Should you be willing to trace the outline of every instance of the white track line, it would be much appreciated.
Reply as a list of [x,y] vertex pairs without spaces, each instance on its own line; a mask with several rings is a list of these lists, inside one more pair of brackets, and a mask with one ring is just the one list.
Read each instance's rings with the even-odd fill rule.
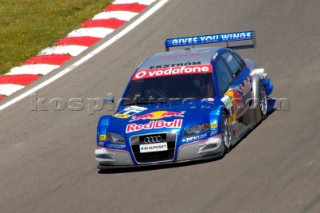
[[145,5],[149,5],[156,1],[157,0],[116,0],[111,4],[126,4],[137,3]]
[[102,12],[96,15],[92,18],[92,20],[109,19],[114,18],[125,21],[129,21],[130,20],[137,15],[139,14],[134,12],[120,11],[113,11],[111,12]]
[[67,35],[67,37],[80,37],[87,36],[94,37],[103,38],[110,34],[114,31],[114,29],[98,27],[93,27],[95,28],[82,28],[75,30],[74,30]]
[[24,65],[19,67],[15,67],[10,69],[10,72],[9,72],[4,75],[10,75],[27,74],[33,74],[37,75],[38,74],[45,75],[54,70],[54,69],[61,67],[58,65],[40,64],[33,64],[29,65]]
[[34,87],[28,90],[16,97],[0,106],[0,110],[3,110],[21,100],[41,89],[55,81],[59,79],[87,61],[123,37],[155,13],[168,2],[171,0],[160,0],[159,2],[152,7],[148,11],[135,21],[120,32],[119,33],[108,40],[100,46],[93,50],[89,53],[74,63],[55,75],[45,81]]
[[0,95],[10,96],[12,94],[25,87],[21,85],[11,84],[0,84]]

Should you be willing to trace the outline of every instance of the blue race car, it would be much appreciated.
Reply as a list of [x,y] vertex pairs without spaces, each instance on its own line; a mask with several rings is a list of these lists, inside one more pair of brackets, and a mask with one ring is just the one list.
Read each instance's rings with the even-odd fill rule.
[[[189,37],[167,39],[165,43],[167,52],[154,55],[143,62],[135,71],[113,116],[107,115],[100,118],[97,129],[97,147],[95,154],[99,169],[122,167],[131,167],[181,162],[222,157],[226,153],[261,121],[266,118],[268,114],[274,107],[275,101],[269,97],[273,90],[273,86],[263,69],[255,69],[254,64],[251,60],[240,57],[233,49],[255,48],[255,31],[239,32]],[[207,47],[170,51],[174,47],[203,45],[222,42],[227,43],[227,47]],[[238,43],[239,45],[229,46],[230,42]]]

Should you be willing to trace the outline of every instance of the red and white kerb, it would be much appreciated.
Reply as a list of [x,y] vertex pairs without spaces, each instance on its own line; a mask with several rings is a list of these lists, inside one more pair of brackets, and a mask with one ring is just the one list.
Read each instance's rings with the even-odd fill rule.
[[23,88],[43,75],[45,75],[55,70],[67,61],[80,54],[88,48],[108,35],[136,16],[157,0],[115,0],[112,4],[108,6],[100,13],[94,16],[91,20],[85,21],[79,29],[76,29],[71,32],[64,38],[58,41],[54,46],[43,49],[38,55],[27,60],[20,66],[12,68],[9,72],[4,75],[0,75],[0,100],[7,96],[8,96]]

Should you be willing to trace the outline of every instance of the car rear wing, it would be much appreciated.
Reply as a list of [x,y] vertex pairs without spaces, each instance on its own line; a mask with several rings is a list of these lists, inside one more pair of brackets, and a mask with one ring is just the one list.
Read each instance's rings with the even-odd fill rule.
[[[232,49],[242,49],[255,48],[256,46],[256,39],[255,32],[253,31],[244,31],[242,32],[234,32],[218,34],[206,35],[200,36],[186,37],[170,38],[165,41],[166,52],[171,50],[169,49],[173,47],[190,46],[203,45],[215,43],[226,43],[226,47]],[[228,44],[231,42],[239,42],[241,41],[250,41],[250,44],[233,45],[231,46]]]

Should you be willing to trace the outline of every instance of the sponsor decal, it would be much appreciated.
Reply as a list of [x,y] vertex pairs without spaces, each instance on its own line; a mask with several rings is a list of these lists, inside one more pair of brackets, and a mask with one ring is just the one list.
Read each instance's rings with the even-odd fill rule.
[[167,128],[181,128],[183,120],[181,119],[175,119],[174,121],[170,122],[164,121],[166,120],[150,121],[149,123],[145,124],[135,124],[137,123],[128,124],[126,128],[126,133],[129,133],[144,130],[160,129]]
[[135,112],[138,113],[146,110],[148,109],[144,107],[134,106],[129,106],[131,107],[127,107],[122,111],[129,112]]
[[115,149],[125,149],[126,147],[126,145],[124,144],[112,144],[106,143],[105,146],[106,148]]
[[168,64],[160,65],[150,66],[149,70],[150,68],[150,70],[155,69],[165,68],[176,67],[188,66],[201,65],[201,61],[197,62],[188,62],[184,63],[172,64]]
[[214,102],[214,98],[206,98],[202,99],[202,101],[213,102]]
[[178,117],[184,117],[184,111],[180,112],[162,111],[156,111],[154,112],[138,116],[133,116],[131,121],[129,122],[140,120],[158,120],[163,118]]
[[99,136],[99,140],[104,141],[108,138],[107,137],[105,134],[100,134]]
[[233,113],[229,113],[231,114],[229,122],[235,121],[238,116],[240,110],[244,109],[244,104],[242,100],[242,96],[240,91],[236,90],[230,90],[226,92],[226,95],[230,97],[232,102],[233,108],[232,107]]
[[167,55],[160,58],[161,60],[166,59],[175,59],[179,58],[192,57],[196,57],[201,55],[197,53],[190,53],[192,54],[188,54],[174,55]]
[[201,37],[191,37],[187,38],[183,38],[173,39],[172,41],[172,45],[186,45],[191,44],[198,43],[198,39]]
[[209,65],[205,65],[185,66],[167,68],[164,68],[147,70],[143,70],[137,71],[132,79],[133,80],[139,80],[144,79],[161,77],[170,76],[180,75],[193,74],[201,74],[212,73],[212,66],[208,64]]
[[222,41],[223,40],[247,40],[252,39],[252,33],[250,32],[241,32],[237,33],[233,33],[225,34],[221,34]]
[[126,107],[125,109],[120,112],[115,114],[114,117],[121,118],[121,119],[125,119],[129,118],[134,115],[136,114],[144,111],[148,109],[147,108],[136,106],[129,106],[131,107]]
[[232,96],[231,96],[234,107],[235,105],[236,110],[240,110],[244,108],[244,103],[242,102],[242,98],[240,93],[238,91],[232,90]]
[[99,141],[98,146],[103,147],[104,146],[104,142],[100,142]]
[[169,40],[169,45],[172,46],[183,46],[190,45],[203,44],[217,42],[237,41],[244,40],[249,40],[253,38],[253,36],[252,32],[239,32],[237,33],[217,34],[213,35],[201,36],[194,37],[180,38]]
[[211,137],[217,134],[218,133],[216,129],[214,132],[213,130],[210,134],[210,138]]
[[211,130],[218,128],[218,124],[217,121],[214,121],[214,122],[210,124]]
[[114,117],[125,119],[130,117],[132,115],[126,114],[115,114]]
[[250,81],[250,77],[249,77],[240,85],[240,89],[243,94],[244,97],[251,89],[252,87],[252,85]]
[[232,106],[232,102],[229,96],[227,95],[225,95],[221,100],[224,104],[228,110],[232,108],[233,104]]
[[234,109],[233,103],[230,96],[226,95],[220,100],[224,103],[224,104],[229,113],[230,116],[228,118],[228,123],[231,123],[233,121]]
[[156,152],[163,151],[167,151],[168,149],[167,143],[160,143],[156,144],[148,144],[140,145],[140,151],[141,153]]
[[207,137],[207,134],[201,134],[203,135],[199,135],[186,138],[182,139],[182,142],[187,143],[196,141],[201,140]]

